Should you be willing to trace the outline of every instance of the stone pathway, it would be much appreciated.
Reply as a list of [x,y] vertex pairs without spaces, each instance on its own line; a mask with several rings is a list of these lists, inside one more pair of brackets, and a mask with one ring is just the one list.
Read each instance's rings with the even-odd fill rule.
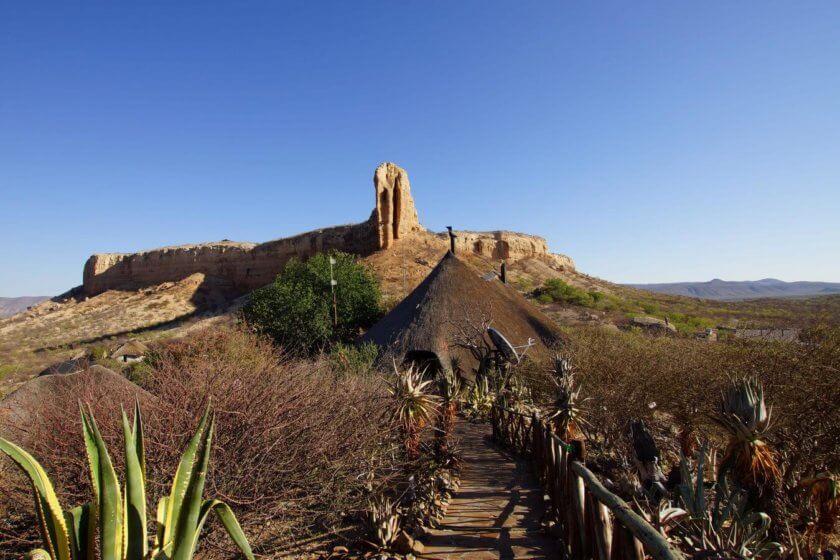
[[462,454],[461,486],[453,497],[440,528],[432,531],[423,541],[425,549],[420,558],[431,559],[467,559],[471,560],[537,558],[560,558],[560,547],[556,542],[543,534],[539,523],[543,512],[542,491],[527,465],[518,461],[491,441],[489,424],[474,425],[460,419],[457,433]]

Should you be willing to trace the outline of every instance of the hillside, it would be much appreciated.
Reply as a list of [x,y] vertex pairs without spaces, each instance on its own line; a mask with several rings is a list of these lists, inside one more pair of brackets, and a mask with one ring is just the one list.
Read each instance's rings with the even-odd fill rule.
[[686,296],[714,300],[740,300],[765,298],[803,297],[836,294],[840,294],[840,283],[800,281],[794,282],[786,282],[775,279],[769,278],[755,281],[728,281],[716,279],[706,282],[693,282],[638,284],[631,284],[627,286],[658,293]]
[[49,299],[49,296],[23,296],[21,297],[0,297],[0,318],[8,317],[26,310],[29,307],[37,304]]
[[[151,339],[181,335],[212,322],[232,322],[251,290],[270,283],[292,258],[303,259],[320,252],[338,250],[357,255],[378,277],[387,309],[395,306],[423,281],[450,248],[449,235],[428,230],[420,224],[405,170],[389,162],[376,168],[373,182],[376,205],[366,222],[320,229],[292,237],[260,243],[213,242],[159,248],[137,253],[111,253],[91,255],[84,267],[83,285],[11,317],[0,319],[0,393],[56,362],[72,358],[97,345],[111,349],[127,338]],[[669,321],[682,334],[691,335],[706,328],[720,326],[743,328],[800,328],[820,323],[838,324],[840,315],[840,296],[805,299],[718,301],[652,292],[608,282],[577,271],[572,258],[551,252],[545,239],[535,235],[502,230],[483,232],[454,230],[455,253],[485,276],[499,273],[502,260],[507,264],[507,282],[529,297],[560,325],[597,324],[622,327],[641,315]]]

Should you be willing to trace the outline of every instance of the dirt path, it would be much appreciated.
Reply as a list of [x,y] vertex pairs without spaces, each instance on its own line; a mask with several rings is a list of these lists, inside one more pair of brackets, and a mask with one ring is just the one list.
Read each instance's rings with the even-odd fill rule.
[[453,498],[441,527],[424,539],[425,551],[421,558],[432,559],[468,559],[472,560],[528,558],[560,558],[560,548],[556,542],[543,534],[540,527],[540,519],[543,512],[542,492],[527,465],[518,461],[490,441],[490,428],[488,424],[474,425],[461,421],[458,431],[463,458],[461,486]]

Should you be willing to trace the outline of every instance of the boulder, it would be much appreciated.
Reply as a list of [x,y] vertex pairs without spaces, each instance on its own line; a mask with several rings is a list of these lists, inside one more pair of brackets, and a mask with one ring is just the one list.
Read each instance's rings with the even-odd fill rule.
[[30,447],[31,440],[50,428],[50,422],[55,421],[56,414],[73,413],[78,414],[79,402],[111,402],[117,411],[121,405],[129,411],[133,406],[136,398],[142,405],[153,400],[153,396],[121,375],[102,366],[94,365],[80,372],[61,375],[46,375],[37,377],[25,383],[0,401],[0,436],[10,440],[25,448]]
[[632,319],[632,325],[640,327],[653,331],[659,331],[664,332],[668,331],[672,332],[676,332],[676,327],[667,321],[652,317],[646,316],[637,316]]

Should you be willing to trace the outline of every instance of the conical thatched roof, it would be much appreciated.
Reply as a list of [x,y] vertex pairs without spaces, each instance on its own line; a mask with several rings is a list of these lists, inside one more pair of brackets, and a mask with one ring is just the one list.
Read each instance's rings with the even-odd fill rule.
[[112,357],[117,358],[124,356],[144,356],[149,352],[149,348],[143,343],[136,339],[132,339],[122,345],[113,352]]
[[142,406],[154,399],[151,395],[118,373],[98,365],[94,365],[83,371],[62,375],[47,375],[34,378],[0,400],[0,436],[9,439],[22,446],[29,447],[32,441],[52,429],[51,422],[78,416],[79,403],[113,403],[113,411],[119,411],[120,404],[130,410],[136,398]]
[[360,343],[371,341],[377,344],[399,361],[405,358],[407,354],[421,352],[434,353],[444,368],[451,368],[454,358],[462,371],[467,377],[479,365],[470,352],[456,344],[465,332],[479,333],[483,319],[491,319],[493,327],[500,331],[514,345],[524,345],[531,337],[537,344],[527,352],[533,358],[546,358],[550,353],[549,347],[560,342],[561,336],[555,324],[514,289],[497,280],[484,280],[478,271],[451,254],[447,254],[415,290],[359,339]]

